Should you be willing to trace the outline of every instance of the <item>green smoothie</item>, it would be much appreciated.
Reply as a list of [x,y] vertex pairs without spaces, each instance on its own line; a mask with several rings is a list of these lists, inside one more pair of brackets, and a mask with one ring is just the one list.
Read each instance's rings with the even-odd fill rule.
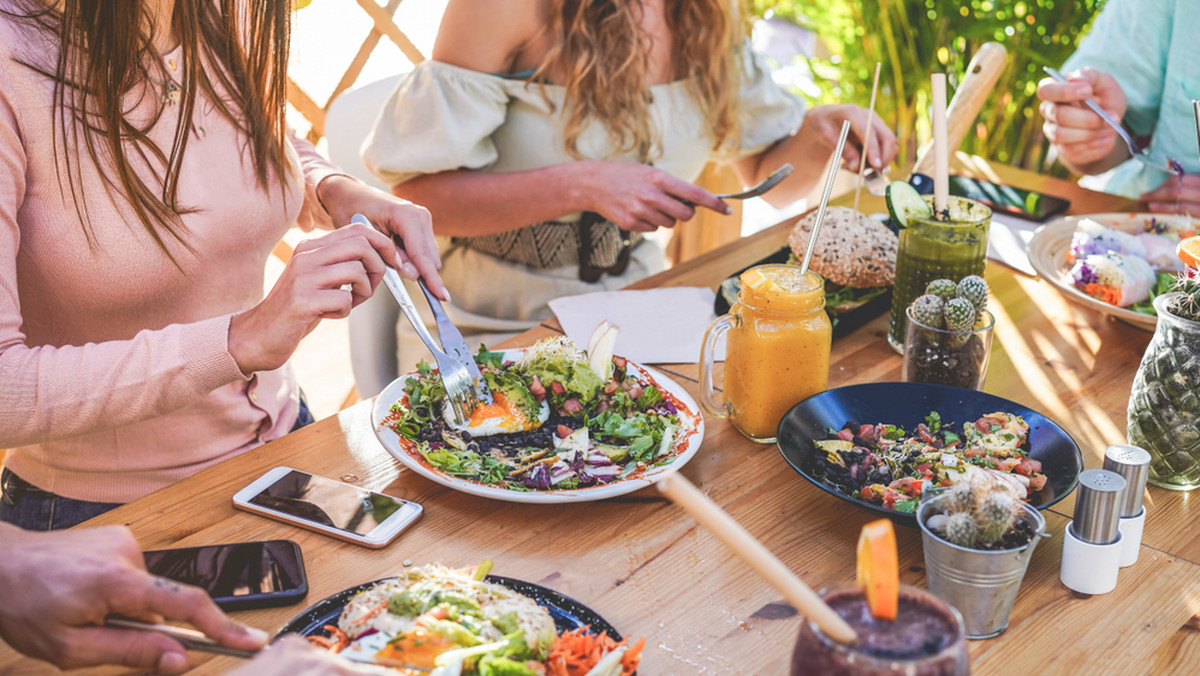
[[[968,275],[983,275],[987,254],[988,232],[992,211],[982,203],[951,195],[948,200],[945,219],[931,218],[912,218],[906,228],[900,229],[888,340],[894,349],[903,353],[906,324],[906,310],[913,300],[924,293],[927,284],[934,279],[948,279],[956,282]],[[932,196],[926,196],[926,201],[932,203]]]

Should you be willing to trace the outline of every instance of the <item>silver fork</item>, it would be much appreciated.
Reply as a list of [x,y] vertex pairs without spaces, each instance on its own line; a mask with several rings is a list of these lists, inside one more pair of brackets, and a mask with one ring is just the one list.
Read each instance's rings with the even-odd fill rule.
[[473,390],[477,399],[485,403],[491,404],[494,400],[486,382],[483,377],[461,333],[454,324],[445,311],[440,301],[428,288],[423,279],[419,279],[418,284],[424,295],[434,315],[439,338],[445,352],[465,365],[473,380]]
[[[446,353],[428,331],[399,274],[392,267],[387,267],[384,274],[384,282],[400,307],[401,311],[433,355],[437,363],[439,375],[446,390],[446,396],[450,402],[455,424],[465,423],[478,404],[474,388],[475,380],[465,363]],[[370,226],[370,222],[359,213],[352,217],[351,222]]]
[[[1142,149],[1138,147],[1131,135],[1120,123],[1112,117],[1092,98],[1086,98],[1083,103],[1094,112],[1106,123],[1115,130],[1124,142],[1133,158],[1150,167],[1172,174],[1177,173],[1175,167],[1171,166],[1169,157],[1167,164],[1161,164],[1149,158]],[[1043,70],[1055,80],[1064,83],[1070,81],[1065,75],[1056,69],[1044,65]]]
[[757,184],[739,193],[715,195],[720,199],[746,199],[762,195],[776,186],[792,173],[794,167],[789,163],[785,163]]
[[[791,163],[785,163],[757,184],[739,193],[722,194],[714,195],[719,199],[746,199],[762,195],[776,186],[786,178],[793,170]],[[695,203],[689,200],[679,200],[690,206],[695,206]]]

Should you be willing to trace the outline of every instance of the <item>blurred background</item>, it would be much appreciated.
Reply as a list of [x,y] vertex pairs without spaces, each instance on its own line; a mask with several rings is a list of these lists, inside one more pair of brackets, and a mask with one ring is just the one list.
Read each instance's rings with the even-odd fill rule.
[[[1066,169],[1055,163],[1042,132],[1035,91],[1044,65],[1061,66],[1088,28],[1104,0],[749,0],[754,19],[753,46],[772,60],[777,81],[814,103],[849,102],[868,107],[875,63],[882,65],[876,112],[901,140],[899,166],[907,166],[930,134],[927,112],[931,72],[946,72],[951,95],[975,52],[986,42],[998,42],[1008,50],[1008,65],[959,150],[1039,172],[1065,177]],[[406,72],[430,54],[446,0],[294,0],[297,8],[293,27],[289,123],[328,153],[324,118],[331,102],[343,93]],[[298,378],[318,419],[359,400],[350,366],[347,320],[325,321],[302,344],[294,360]],[[746,201],[735,222],[690,222],[692,237],[672,251],[677,260],[686,259],[740,235],[750,234],[807,209],[808,200],[777,210],[759,199]],[[270,286],[304,233],[292,231],[278,251],[266,281]],[[718,182],[730,179],[715,168],[701,180]],[[838,183],[842,190],[853,186],[848,175]]]

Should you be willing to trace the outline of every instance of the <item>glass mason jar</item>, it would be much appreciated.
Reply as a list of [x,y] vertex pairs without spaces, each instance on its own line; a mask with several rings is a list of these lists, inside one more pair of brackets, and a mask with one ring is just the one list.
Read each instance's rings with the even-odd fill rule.
[[[938,279],[948,279],[955,282],[969,275],[983,275],[986,262],[988,235],[992,212],[986,205],[961,197],[951,196],[947,203],[948,219],[942,220],[933,218],[912,220],[907,227],[900,230],[888,337],[888,341],[897,352],[903,352],[906,326],[906,311],[913,300],[924,293],[929,282]],[[932,203],[932,196],[925,199]]]
[[1127,411],[1127,435],[1129,443],[1147,450],[1151,454],[1148,482],[1157,486],[1174,490],[1191,490],[1200,486],[1200,323],[1171,314],[1168,308],[1178,293],[1160,295],[1153,301],[1158,318],[1155,333],[1144,354],[1133,383]]
[[[810,270],[801,276],[799,267],[787,265],[764,265],[749,269],[741,275],[741,290],[729,313],[717,319],[707,330],[700,358],[701,404],[710,415],[729,419],[736,429],[752,440],[761,443],[773,443],[780,420],[790,408],[807,397],[827,389],[832,335],[831,323],[825,311],[824,279]],[[724,376],[724,403],[715,400],[713,381],[713,355],[716,342],[723,334],[727,336]]]
[[871,616],[862,589],[847,587],[822,592],[822,599],[855,629],[859,640],[848,646],[837,643],[827,636],[810,620],[804,619],[793,651],[790,676],[827,676],[833,674],[853,674],[857,676],[964,676],[969,673],[969,660],[963,622],[957,610],[926,590],[901,585],[896,621],[875,619]]

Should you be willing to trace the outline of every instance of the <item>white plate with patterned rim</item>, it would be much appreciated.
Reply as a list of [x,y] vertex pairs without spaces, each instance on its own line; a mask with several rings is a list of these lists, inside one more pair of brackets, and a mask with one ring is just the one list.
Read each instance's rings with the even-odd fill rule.
[[1039,275],[1073,301],[1111,316],[1144,330],[1152,331],[1156,325],[1156,317],[1113,305],[1083,293],[1072,284],[1069,275],[1071,265],[1066,262],[1076,224],[1084,218],[1133,234],[1146,232],[1152,221],[1168,221],[1191,222],[1191,218],[1185,215],[1138,213],[1101,213],[1058,218],[1038,228],[1029,243],[1028,250],[1030,262]]
[[[650,485],[658,476],[683,466],[694,456],[701,444],[704,433],[704,422],[696,402],[681,386],[657,370],[629,361],[626,368],[641,380],[652,382],[677,409],[681,428],[673,441],[670,462],[640,471],[627,478],[601,485],[581,488],[520,491],[503,488],[453,476],[430,464],[418,451],[415,443],[401,437],[385,422],[391,411],[392,404],[403,399],[405,383],[417,373],[409,373],[395,380],[380,393],[373,406],[371,419],[375,434],[386,450],[404,465],[422,476],[442,485],[473,495],[512,502],[543,504],[582,502],[601,500],[627,494]],[[500,350],[506,363],[519,356],[523,349]]]

